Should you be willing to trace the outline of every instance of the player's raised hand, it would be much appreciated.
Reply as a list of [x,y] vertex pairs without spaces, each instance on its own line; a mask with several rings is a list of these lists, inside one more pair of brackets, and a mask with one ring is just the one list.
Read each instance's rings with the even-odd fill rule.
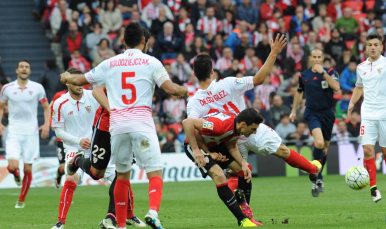
[[0,136],[3,137],[3,131],[7,128],[3,127],[5,126],[0,123]]
[[293,122],[296,120],[296,112],[291,112],[291,113],[289,117],[290,121]]
[[196,149],[198,150],[193,150],[193,156],[195,160],[195,166],[196,164],[199,168],[203,168],[206,165],[205,158],[204,154],[200,151],[202,150]]
[[39,130],[42,130],[41,137],[42,139],[46,139],[49,135],[49,126],[47,125],[43,125],[39,127]]
[[248,181],[246,182],[249,183],[251,179],[251,171],[248,166],[247,162],[244,161],[244,163],[242,163],[242,170],[244,174],[244,178]]
[[313,68],[314,68],[315,71],[321,74],[322,74],[324,70],[322,66],[323,65],[318,64],[315,64]]
[[88,138],[83,138],[82,140],[81,138],[80,145],[81,147],[86,150],[90,149],[91,144],[91,140]]
[[287,45],[286,39],[287,40],[284,34],[281,35],[278,33],[274,41],[271,39],[270,47],[271,45],[271,53],[278,55],[282,52],[283,48]]
[[211,156],[213,160],[220,162],[224,162],[229,160],[230,159],[225,157],[227,156],[220,154],[222,153],[217,153],[214,152],[210,153],[210,155]]
[[354,108],[354,104],[350,102],[348,107],[347,116],[348,120],[351,120],[351,115]]
[[65,72],[61,74],[60,75],[60,82],[63,84],[67,83],[67,76],[68,78],[71,74],[69,72]]

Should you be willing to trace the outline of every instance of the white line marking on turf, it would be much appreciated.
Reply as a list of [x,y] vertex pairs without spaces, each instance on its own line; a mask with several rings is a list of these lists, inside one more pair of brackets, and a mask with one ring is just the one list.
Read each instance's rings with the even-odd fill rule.
[[19,193],[5,193],[1,194],[0,192],[0,195],[8,195],[17,196],[21,194]]
[[[45,226],[49,225],[53,226],[55,224],[32,224],[34,225],[28,224],[30,225],[15,225],[11,227],[32,227]],[[89,225],[93,223],[70,223],[72,224],[68,224],[68,226],[73,225],[84,225],[89,224]],[[2,228],[1,225],[0,228]]]

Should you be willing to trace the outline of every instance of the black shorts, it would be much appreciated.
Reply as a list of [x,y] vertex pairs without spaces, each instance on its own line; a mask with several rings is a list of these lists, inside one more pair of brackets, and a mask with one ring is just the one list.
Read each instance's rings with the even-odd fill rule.
[[61,164],[65,163],[65,155],[66,157],[64,150],[63,142],[61,141],[57,141],[57,155],[59,162],[59,164]]
[[[223,169],[226,169],[229,165],[231,163],[235,160],[234,159],[229,152],[226,147],[224,143],[222,143],[214,148],[208,149],[212,152],[220,153],[224,156],[229,159],[229,160],[225,162],[220,162],[213,160],[211,156],[209,154],[205,153],[204,154],[206,162],[206,165],[202,168],[199,169],[201,173],[203,178],[206,178],[211,167],[217,164],[218,165]],[[184,149],[187,156],[194,162],[193,152],[189,144],[188,143],[184,143]]]
[[102,131],[98,129],[94,128],[91,151],[91,164],[95,169],[102,170],[106,169],[109,163],[111,155],[111,145],[110,140],[111,136],[109,132]]
[[304,114],[304,118],[307,123],[310,132],[312,133],[312,130],[316,128],[320,128],[322,132],[324,140],[326,141],[330,141],[335,120],[335,114],[333,110],[333,109],[328,110],[324,111],[320,111],[316,112],[306,108]]

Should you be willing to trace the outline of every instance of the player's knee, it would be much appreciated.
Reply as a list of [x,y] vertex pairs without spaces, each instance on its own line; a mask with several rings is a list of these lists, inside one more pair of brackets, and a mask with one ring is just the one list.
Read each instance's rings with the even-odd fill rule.
[[99,179],[103,178],[106,170],[100,170],[96,169],[93,167],[90,168],[91,172],[90,176],[95,180],[99,180]]
[[286,159],[290,156],[290,149],[283,144],[281,144],[279,148],[275,154],[275,155],[279,157],[279,158]]
[[317,139],[316,141],[315,139],[315,147],[319,149],[323,149],[324,147],[324,140]]
[[31,168],[24,168],[23,172],[24,170],[24,173],[30,173],[31,172]]
[[364,147],[363,151],[364,149],[364,154],[366,157],[370,157],[373,156],[373,150],[371,148],[365,147]]
[[66,181],[68,181],[76,183],[76,180],[74,175],[71,176],[69,175],[66,176]]
[[211,173],[211,176],[213,180],[216,184],[221,184],[226,183],[227,180],[222,170],[220,169],[216,170]]

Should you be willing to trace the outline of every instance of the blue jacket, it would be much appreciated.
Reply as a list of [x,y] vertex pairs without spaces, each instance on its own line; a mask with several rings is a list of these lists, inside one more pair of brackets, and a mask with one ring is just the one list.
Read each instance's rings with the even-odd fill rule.
[[[232,32],[229,36],[225,43],[226,45],[227,46],[231,48],[233,53],[235,46],[239,45],[241,42],[242,41],[238,38],[238,34],[234,32]],[[248,32],[250,36],[250,44],[252,44],[253,37],[252,34]]]
[[237,12],[240,21],[244,20],[251,24],[256,24],[257,26],[259,19],[259,9],[251,4],[249,8],[247,8],[242,4],[237,8]]
[[346,67],[342,72],[340,78],[340,85],[341,89],[342,89],[346,90],[351,91],[351,89],[355,87],[357,77],[356,76],[356,72],[353,73],[349,71],[348,67]]

